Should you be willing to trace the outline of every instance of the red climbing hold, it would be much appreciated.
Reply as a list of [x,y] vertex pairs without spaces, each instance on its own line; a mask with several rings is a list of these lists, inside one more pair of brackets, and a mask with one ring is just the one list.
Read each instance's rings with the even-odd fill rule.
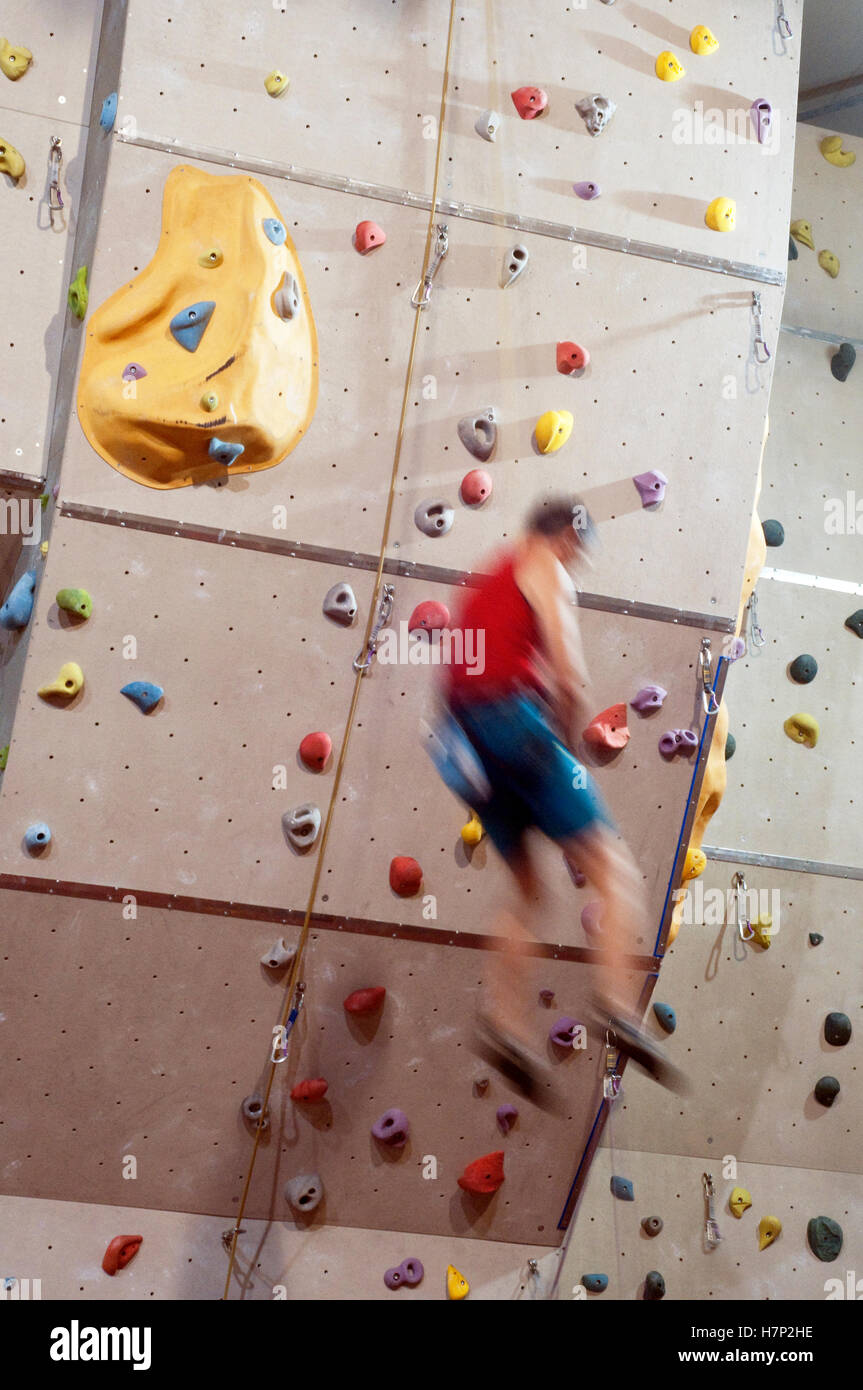
[[533,119],[545,109],[548,103],[548,96],[542,89],[532,86],[525,86],[512,92],[511,97],[518,113],[522,119]]
[[355,244],[358,252],[365,254],[383,244],[386,240],[386,234],[379,225],[372,221],[362,221],[357,226],[355,232]]
[[389,880],[392,890],[400,896],[405,897],[413,896],[418,892],[421,885],[423,876],[421,866],[414,858],[407,856],[395,856],[391,862],[389,874]]
[[299,749],[300,757],[306,767],[314,771],[322,771],[332,750],[332,742],[329,736],[324,732],[317,731],[307,734],[301,741]]
[[590,361],[589,351],[570,341],[559,341],[557,345],[556,354],[557,370],[564,374],[570,374],[587,366]]
[[375,1011],[381,1007],[386,995],[386,989],[380,986],[361,988],[351,993],[343,1002],[344,1009],[351,1014],[360,1015],[367,1014]]
[[466,1191],[477,1194],[490,1194],[498,1190],[504,1180],[503,1162],[504,1151],[496,1151],[472,1161],[465,1169],[463,1174],[458,1180],[459,1187]]
[[315,1078],[296,1083],[291,1091],[291,1098],[296,1101],[314,1102],[322,1099],[327,1091],[328,1087],[327,1081],[322,1078]]
[[450,622],[450,614],[446,605],[438,601],[427,600],[418,604],[411,615],[408,625],[408,631],[412,632],[416,630],[441,630],[448,627]]
[[623,748],[629,740],[630,734],[626,722],[627,715],[625,703],[620,703],[607,708],[596,716],[583,732],[584,741],[589,744],[615,750]]
[[143,1240],[142,1235],[118,1235],[109,1244],[102,1259],[102,1268],[108,1274],[114,1276],[119,1269],[124,1268],[134,1257],[137,1253]]
[[493,491],[493,482],[491,476],[486,470],[476,469],[470,471],[463,479],[461,485],[461,494],[463,502],[467,505],[476,505],[484,503]]

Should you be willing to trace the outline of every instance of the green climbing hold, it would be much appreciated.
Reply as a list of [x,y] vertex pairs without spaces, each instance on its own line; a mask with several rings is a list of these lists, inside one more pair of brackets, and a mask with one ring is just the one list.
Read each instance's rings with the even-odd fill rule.
[[212,412],[218,407],[219,400],[218,396],[216,392],[211,391],[204,393],[201,398],[200,403],[202,409],[208,412]]
[[665,1282],[663,1277],[658,1271],[650,1271],[647,1275],[645,1280],[644,1299],[647,1301],[656,1301],[660,1300],[664,1297],[666,1290]]
[[841,1251],[843,1243],[843,1233],[840,1225],[831,1218],[822,1216],[810,1219],[807,1228],[807,1239],[811,1249],[818,1259],[824,1262],[832,1262],[837,1258]]
[[776,520],[767,520],[762,523],[762,528],[767,546],[781,546],[785,538],[784,527]]
[[812,681],[817,673],[818,669],[817,661],[810,654],[801,654],[789,665],[789,674],[796,683],[808,683]]
[[0,749],[0,772],[5,771],[7,765],[10,745],[8,743],[1,748]]
[[845,626],[854,632],[859,637],[863,638],[863,608],[856,611],[845,620]]
[[837,1078],[830,1076],[824,1076],[819,1079],[814,1089],[814,1094],[819,1103],[826,1107],[831,1107],[841,1088]]
[[87,266],[83,265],[78,270],[69,287],[68,294],[68,305],[76,317],[80,320],[84,319],[88,305]]
[[600,1273],[594,1273],[592,1274],[584,1274],[581,1279],[582,1286],[589,1292],[594,1293],[601,1293],[605,1291],[608,1285],[608,1275]]
[[836,1011],[827,1015],[824,1027],[824,1036],[827,1043],[836,1046],[844,1046],[850,1039],[852,1030],[849,1018],[844,1013]]
[[726,762],[733,756],[736,750],[736,741],[733,735],[730,732],[727,736],[725,748],[725,758]]
[[56,595],[56,600],[58,607],[70,612],[83,619],[89,619],[92,613],[92,598],[85,589],[77,588],[65,588],[58,591]]
[[47,507],[49,499],[49,493],[43,493],[40,496],[41,511],[45,511]]
[[810,945],[814,947],[820,945],[823,941],[823,935],[815,932],[808,933],[808,938]]

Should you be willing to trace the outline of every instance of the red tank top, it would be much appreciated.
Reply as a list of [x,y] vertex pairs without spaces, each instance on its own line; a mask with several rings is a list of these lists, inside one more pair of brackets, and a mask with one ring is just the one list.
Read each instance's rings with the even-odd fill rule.
[[542,651],[540,631],[533,611],[514,580],[514,554],[506,552],[478,587],[466,590],[451,625],[452,662],[444,667],[444,686],[454,704],[493,700],[510,694],[519,686],[542,690],[543,684],[535,663],[536,655]]

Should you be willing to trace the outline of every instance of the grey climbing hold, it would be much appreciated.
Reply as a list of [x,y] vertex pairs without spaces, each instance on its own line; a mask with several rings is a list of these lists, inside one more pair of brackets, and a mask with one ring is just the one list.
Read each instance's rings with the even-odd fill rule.
[[854,632],[863,639],[863,608],[856,611],[845,620],[845,626]]
[[52,839],[50,828],[44,823],[34,823],[25,831],[24,840],[27,849],[32,852],[45,849]]
[[514,244],[504,256],[503,268],[502,287],[506,288],[515,281],[525,268],[529,259],[528,248],[521,244]]
[[827,1015],[824,1027],[824,1037],[828,1044],[835,1046],[844,1046],[850,1039],[852,1031],[850,1020],[844,1013],[836,1011]]
[[414,518],[416,526],[426,535],[434,537],[445,535],[451,528],[454,520],[454,510],[447,502],[439,499],[432,499],[419,505],[415,511]]
[[284,245],[286,238],[286,230],[284,226],[278,219],[272,218],[266,218],[262,220],[263,228],[266,236],[274,245],[279,246]]
[[666,1288],[663,1276],[657,1271],[650,1271],[647,1275],[645,1280],[644,1297],[645,1301],[659,1301],[665,1296]]
[[831,359],[831,372],[835,379],[841,382],[845,381],[856,361],[856,351],[852,343],[842,343],[837,351]]
[[286,271],[283,276],[282,280],[273,297],[273,306],[277,315],[284,320],[291,320],[299,315],[301,308],[301,297],[297,281],[294,275]]
[[825,1107],[831,1107],[841,1088],[838,1079],[832,1076],[823,1076],[817,1082],[814,1089],[815,1098]]
[[286,1200],[294,1209],[305,1214],[314,1211],[322,1199],[323,1195],[323,1184],[317,1173],[299,1175],[287,1181],[284,1186],[283,1191]]
[[810,654],[801,654],[789,665],[789,674],[796,683],[808,683],[812,681],[817,673],[818,669],[817,661]]
[[583,120],[589,133],[593,136],[599,136],[613,116],[616,110],[616,104],[610,99],[595,93],[576,102],[576,110]]
[[662,1219],[657,1216],[651,1216],[643,1218],[641,1226],[646,1235],[652,1238],[659,1234],[663,1228],[663,1224]]
[[279,938],[270,949],[263,954],[260,958],[261,963],[270,970],[280,970],[291,964],[296,954],[296,947],[288,945],[284,938]]
[[458,434],[461,441],[471,455],[483,462],[489,459],[495,447],[497,437],[496,414],[494,407],[490,407],[478,414],[465,416],[458,423]]
[[832,1262],[837,1258],[841,1251],[843,1243],[843,1234],[841,1226],[834,1219],[824,1216],[819,1216],[809,1220],[807,1227],[807,1240],[812,1251],[821,1262]]
[[673,1033],[676,1029],[677,1025],[676,1013],[672,1007],[664,1003],[657,1002],[652,1006],[658,1022],[665,1032],[669,1034]]
[[296,849],[305,850],[309,848],[315,843],[321,827],[321,813],[319,808],[311,803],[304,803],[292,810],[284,813],[282,820],[283,827],[290,842]]
[[209,440],[208,453],[211,458],[226,466],[231,466],[244,451],[244,445],[231,441],[225,441],[214,436]]
[[482,112],[475,123],[475,130],[480,137],[489,142],[494,142],[501,119],[500,115],[494,110],[488,109]]
[[121,693],[137,705],[142,712],[147,713],[163,698],[164,692],[163,688],[155,683],[144,681],[134,681],[121,688]]
[[796,260],[799,255],[796,244],[793,238],[789,234],[789,240],[788,261]]
[[27,625],[32,614],[36,577],[35,572],[28,572],[20,576],[0,609],[0,626],[8,630],[22,629]]
[[242,1112],[244,1117],[248,1122],[265,1130],[269,1127],[269,1117],[265,1111],[263,1099],[259,1092],[254,1092],[245,1098],[242,1104]]
[[634,1201],[634,1191],[632,1181],[626,1178],[616,1175],[611,1177],[610,1188],[612,1193],[616,1198],[626,1201]]
[[587,1291],[593,1293],[601,1293],[605,1291],[608,1285],[608,1276],[602,1273],[583,1274],[580,1282]]
[[357,612],[357,603],[351,586],[343,581],[332,586],[325,596],[323,603],[323,613],[343,626],[351,626]]
[[730,732],[727,736],[725,748],[725,758],[726,762],[733,756],[736,750],[736,739]]
[[784,529],[780,522],[773,519],[762,521],[762,528],[765,540],[767,546],[773,547],[777,547],[783,544],[785,537]]
[[118,96],[117,92],[113,92],[103,100],[99,121],[100,127],[107,133],[113,129],[116,118],[118,102]]
[[821,944],[824,938],[822,934],[814,932],[810,932],[808,935],[808,939],[811,946],[816,946]]
[[176,314],[170,322],[170,330],[172,335],[179,344],[189,352],[194,352],[198,347],[216,306],[214,301],[201,301],[193,304]]

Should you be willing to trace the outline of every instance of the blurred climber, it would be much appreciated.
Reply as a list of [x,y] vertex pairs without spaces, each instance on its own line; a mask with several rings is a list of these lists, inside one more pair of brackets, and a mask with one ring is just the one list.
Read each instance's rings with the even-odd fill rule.
[[[641,876],[589,774],[572,753],[580,732],[590,721],[589,683],[576,616],[576,590],[569,572],[590,564],[597,533],[585,506],[577,497],[551,497],[533,507],[522,535],[499,555],[480,586],[467,589],[451,626],[453,663],[442,666],[444,695],[451,717],[446,755],[435,759],[449,784],[471,805],[514,876],[514,896],[491,930],[506,942],[478,1020],[480,1050],[535,1103],[552,1103],[548,1069],[536,1054],[517,960],[537,941],[528,924],[542,906],[542,887],[526,833],[534,827],[559,844],[572,871],[586,876],[602,902],[601,931],[597,938],[597,988],[593,997],[594,1021],[601,1031],[613,1026],[613,1044],[665,1085],[679,1081],[659,1050],[646,1038],[623,1004],[626,949],[647,925]],[[471,664],[464,655],[472,651],[483,657]],[[447,775],[457,762],[465,776]],[[480,763],[471,776],[470,755]]]

